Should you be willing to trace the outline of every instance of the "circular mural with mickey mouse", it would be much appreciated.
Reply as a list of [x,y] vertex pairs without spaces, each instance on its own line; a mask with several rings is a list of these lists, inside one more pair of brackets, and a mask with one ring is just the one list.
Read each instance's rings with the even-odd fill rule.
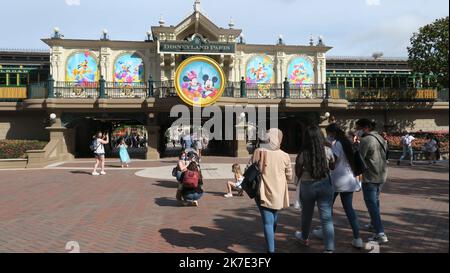
[[225,87],[225,79],[223,71],[217,63],[213,59],[202,56],[195,56],[187,59],[181,63],[176,72],[175,79],[175,84],[178,95],[183,101],[190,105],[203,107],[208,106],[216,102],[221,97]]

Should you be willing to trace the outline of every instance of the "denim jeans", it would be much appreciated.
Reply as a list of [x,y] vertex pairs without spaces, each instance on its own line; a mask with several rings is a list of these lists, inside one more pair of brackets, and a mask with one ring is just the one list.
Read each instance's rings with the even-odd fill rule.
[[402,161],[407,157],[409,156],[410,162],[411,164],[413,161],[413,150],[412,146],[406,147],[408,146],[404,146],[403,149],[403,153],[400,159],[400,161]]
[[369,183],[363,183],[362,186],[363,194],[365,203],[371,218],[371,223],[374,229],[376,234],[384,233],[384,228],[382,224],[381,217],[380,202],[381,184]]
[[353,207],[353,192],[343,192],[341,193],[335,193],[334,198],[334,200],[333,205],[338,195],[339,197],[340,195],[341,202],[349,222],[352,228],[354,240],[360,238],[360,227],[358,218],[355,211]]
[[277,226],[278,216],[278,211],[263,207],[262,207],[258,201],[256,201],[257,204],[261,215],[263,224],[264,232],[266,243],[267,250],[270,254],[275,252],[275,234]]
[[190,202],[191,201],[196,201],[200,199],[202,197],[203,193],[192,193],[184,195],[183,194],[183,199],[186,201]]
[[301,215],[302,223],[301,222],[303,239],[308,239],[310,233],[312,220],[314,212],[315,204],[317,204],[324,237],[325,250],[333,251],[335,250],[334,235],[334,229],[332,211],[334,192],[330,179],[328,178],[315,182],[301,182],[300,198],[302,206],[302,217]]

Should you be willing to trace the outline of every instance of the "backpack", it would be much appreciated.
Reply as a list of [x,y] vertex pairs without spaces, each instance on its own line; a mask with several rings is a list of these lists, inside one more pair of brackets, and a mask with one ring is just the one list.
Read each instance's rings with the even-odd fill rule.
[[194,189],[198,188],[200,176],[199,173],[200,172],[187,170],[184,174],[183,177],[182,181],[183,187],[187,188]]
[[93,140],[92,141],[89,147],[91,151],[91,152],[95,152],[100,146],[100,144],[96,146],[95,147],[96,139],[95,139]]
[[262,175],[258,165],[258,163],[253,163],[252,165],[248,167],[244,174],[244,178],[241,184],[242,189],[246,192],[248,196],[252,199],[256,198],[260,196],[260,188],[262,177]]

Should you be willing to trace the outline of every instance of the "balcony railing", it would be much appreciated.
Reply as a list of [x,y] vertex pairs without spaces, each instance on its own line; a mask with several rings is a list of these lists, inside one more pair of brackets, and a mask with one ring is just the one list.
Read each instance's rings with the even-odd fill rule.
[[[449,102],[448,89],[439,90],[430,88],[426,89],[365,89],[337,87],[327,88],[325,84],[291,84],[286,81],[282,84],[256,84],[246,83],[244,80],[239,82],[227,82],[222,96],[229,98],[266,99],[299,99],[303,100],[312,99],[345,99],[351,102],[436,102],[438,101]],[[102,81],[91,83],[81,84],[73,82],[56,82],[51,79],[47,82],[29,85],[27,88],[27,98],[34,99],[56,98],[75,99],[95,99],[99,98],[110,99],[121,99],[134,98],[143,99],[152,97],[161,99],[174,97],[178,97],[175,86],[174,81],[156,81],[150,80],[144,83],[115,83]]]
[[427,88],[411,89],[369,89],[347,88],[331,88],[331,97],[336,98],[345,99],[351,102],[430,102],[443,101],[448,102],[448,89],[444,89],[439,91],[436,89]]
[[324,85],[310,84],[291,84],[290,87],[290,98],[293,99],[325,99],[326,97],[326,89]]
[[54,98],[75,99],[95,99],[99,97],[99,84],[95,82],[91,83],[85,83],[81,84],[76,82],[55,82],[54,89]]
[[147,98],[148,88],[146,83],[135,82],[131,83],[123,83],[105,82],[105,94],[107,98],[112,99],[128,99],[132,98],[143,99]]
[[246,83],[246,90],[247,98],[250,99],[279,99],[283,98],[283,85],[281,84],[256,84]]

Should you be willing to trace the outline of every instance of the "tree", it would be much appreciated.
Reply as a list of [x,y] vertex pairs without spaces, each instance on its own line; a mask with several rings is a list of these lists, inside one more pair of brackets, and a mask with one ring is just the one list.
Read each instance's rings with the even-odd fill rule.
[[411,47],[408,47],[409,59],[409,64],[416,73],[431,74],[436,75],[440,86],[441,87],[449,88],[449,82],[448,66],[449,56],[449,18],[448,16],[444,18],[438,19],[434,22],[419,29],[419,33],[414,33],[410,40],[411,42]]

